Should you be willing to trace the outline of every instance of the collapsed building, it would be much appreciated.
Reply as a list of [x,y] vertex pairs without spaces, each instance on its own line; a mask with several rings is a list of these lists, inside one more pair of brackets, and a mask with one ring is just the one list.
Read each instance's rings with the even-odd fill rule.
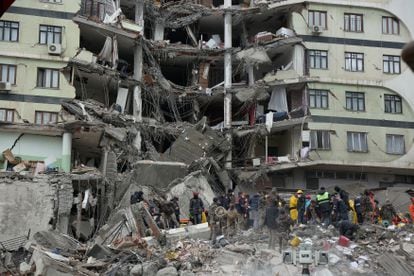
[[[131,194],[141,188],[150,196],[160,195],[190,197],[193,189],[201,192],[209,204],[213,196],[233,187],[247,192],[275,188],[288,191],[298,188],[315,190],[322,186],[347,185],[359,187],[409,189],[414,180],[412,156],[413,100],[408,83],[413,83],[413,76],[399,57],[403,45],[413,37],[414,21],[398,0],[375,3],[360,0],[351,7],[349,1],[204,1],[127,1],[97,0],[67,1],[57,4],[52,1],[38,1],[34,4],[17,0],[2,18],[0,28],[3,32],[0,48],[1,73],[0,114],[0,143],[3,147],[0,182],[1,195],[5,197],[0,212],[4,228],[1,232],[2,240],[50,228],[84,241],[96,236],[115,208],[126,207]],[[15,53],[9,49],[15,44],[28,54]],[[10,211],[17,205],[21,206],[18,216],[11,216]],[[183,199],[181,211],[187,216],[187,200]]]

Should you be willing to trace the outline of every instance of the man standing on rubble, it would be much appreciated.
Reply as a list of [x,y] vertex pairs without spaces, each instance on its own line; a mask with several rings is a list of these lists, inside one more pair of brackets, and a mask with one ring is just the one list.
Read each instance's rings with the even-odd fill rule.
[[398,216],[396,211],[392,204],[391,204],[390,200],[387,199],[385,203],[380,210],[380,214],[382,221],[383,225],[388,224],[386,225],[390,225],[394,220],[394,218]]
[[306,222],[305,218],[306,204],[306,199],[304,195],[302,190],[298,190],[297,193],[298,196],[297,201],[298,222],[298,224],[305,224]]
[[178,223],[178,228],[180,224],[180,210],[179,201],[178,197],[174,196],[171,200],[172,204],[173,202],[175,217],[176,215],[176,219]]
[[275,202],[272,202],[270,206],[266,209],[265,220],[265,224],[267,227],[269,231],[269,249],[274,249],[276,245],[276,240],[278,235],[277,222],[279,211],[278,207],[277,207]]
[[259,208],[261,200],[260,195],[261,194],[257,193],[255,194],[254,194],[249,203],[250,207],[249,211],[250,213],[250,217],[253,221],[253,229],[257,230],[259,227]]
[[362,224],[363,222],[362,202],[362,194],[358,196],[357,196],[354,201],[354,208],[357,216],[357,220],[358,224]]
[[414,197],[412,197],[410,198],[411,204],[409,206],[409,211],[412,223],[414,223]]
[[219,206],[220,206],[219,201],[219,200],[216,196],[214,199],[213,197],[213,202],[210,206],[208,211],[209,223],[211,232],[210,233],[210,240],[212,240],[212,243],[215,244],[218,233],[219,235],[220,229],[220,220],[216,214],[216,211]]
[[201,222],[201,217],[202,213],[204,210],[204,206],[203,202],[199,197],[199,193],[197,192],[193,192],[193,197],[190,201],[190,206],[189,210],[190,216],[194,225],[202,223]]
[[364,219],[364,222],[368,222],[373,223],[375,212],[376,206],[375,202],[374,195],[371,191],[365,190],[364,192],[364,196],[362,197],[362,201],[361,203],[362,207],[362,211]]
[[226,228],[227,238],[231,237],[231,236],[235,235],[237,226],[238,217],[238,213],[233,202],[229,205],[229,209],[226,214],[227,219],[227,223]]
[[317,202],[319,211],[321,215],[321,221],[327,228],[331,223],[331,218],[330,220],[331,213],[330,196],[328,192],[326,191],[324,187],[321,187],[317,195]]
[[337,186],[334,187],[335,192],[337,192],[347,207],[348,210],[350,210],[349,199],[349,193]]
[[279,251],[281,254],[284,247],[284,245],[283,241],[287,240],[288,235],[289,237],[290,228],[293,223],[293,222],[289,217],[285,209],[286,208],[280,207],[277,222],[277,227],[279,239]]

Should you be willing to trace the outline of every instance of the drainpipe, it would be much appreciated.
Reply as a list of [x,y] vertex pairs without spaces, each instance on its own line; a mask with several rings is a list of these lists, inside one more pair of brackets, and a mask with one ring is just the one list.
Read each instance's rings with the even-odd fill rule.
[[[225,48],[224,63],[225,70],[224,75],[224,94],[225,92],[224,101],[224,126],[227,130],[226,137],[230,143],[232,148],[232,135],[231,131],[232,119],[232,95],[230,91],[228,91],[232,86],[232,62],[231,58],[232,38],[232,15],[230,11],[226,10],[224,20],[224,44]],[[225,169],[232,169],[232,150],[230,150],[226,157]],[[232,0],[224,0],[224,9],[230,9],[232,5]],[[231,179],[227,188],[232,188],[232,184]]]
[[[135,81],[141,82],[142,80],[143,65],[142,44],[144,41],[144,4],[143,0],[136,0],[135,5],[135,23],[142,27],[142,37],[134,47],[134,70],[133,77]],[[133,115],[138,123],[142,122],[142,93],[140,85],[135,85],[133,93]],[[134,146],[140,153],[141,147],[141,134],[139,130],[134,141]]]
[[67,173],[69,173],[71,170],[71,160],[72,140],[72,133],[66,132],[63,134],[62,141],[62,170]]

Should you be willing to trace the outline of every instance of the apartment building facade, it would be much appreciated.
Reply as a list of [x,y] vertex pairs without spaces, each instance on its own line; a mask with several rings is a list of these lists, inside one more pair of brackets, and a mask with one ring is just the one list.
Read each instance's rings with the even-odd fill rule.
[[57,123],[61,108],[60,103],[62,99],[75,98],[75,89],[71,84],[71,70],[64,70],[70,58],[75,55],[79,46],[79,28],[72,20],[73,16],[79,9],[80,1],[48,0],[16,0],[0,20],[0,121],[11,122],[27,122],[39,124]]
[[320,187],[347,184],[366,185],[372,187],[383,187],[401,184],[413,184],[412,161],[414,117],[413,110],[414,97],[410,91],[414,81],[414,76],[401,59],[401,50],[407,42],[411,40],[414,29],[414,22],[403,9],[414,9],[414,3],[395,1],[307,1],[306,6],[300,13],[293,13],[291,26],[302,39],[306,49],[306,66],[308,77],[316,80],[307,83],[307,98],[311,116],[309,131],[304,131],[302,142],[309,143],[310,149],[309,159],[298,169],[293,169],[290,179],[293,186],[315,189]]

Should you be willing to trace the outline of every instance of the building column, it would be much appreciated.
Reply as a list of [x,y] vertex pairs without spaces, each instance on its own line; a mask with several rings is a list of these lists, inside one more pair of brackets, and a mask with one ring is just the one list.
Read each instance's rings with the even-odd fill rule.
[[[144,4],[143,0],[136,0],[135,5],[135,23],[142,27],[142,38],[138,42],[134,48],[134,70],[133,77],[135,81],[142,82],[143,64],[142,44],[144,41]],[[142,91],[140,85],[135,85],[133,92],[133,115],[138,123],[142,122]],[[139,130],[134,141],[134,146],[139,152],[141,149],[141,134]]]
[[157,21],[155,26],[154,33],[154,41],[163,41],[164,39],[164,31],[165,29],[163,24],[158,22]]
[[[227,130],[226,136],[232,147],[232,128],[231,130],[232,122],[232,95],[230,91],[228,91],[232,86],[232,51],[231,53],[232,45],[232,15],[230,11],[226,10],[225,12],[224,25],[224,42],[225,46],[224,67],[225,67],[224,74],[224,89],[225,93],[224,98],[224,126]],[[228,153],[226,157],[226,161],[225,165],[226,169],[232,169],[232,148]],[[230,9],[232,5],[232,0],[224,0],[224,9]],[[231,179],[226,188],[232,188]]]
[[71,171],[71,161],[72,141],[72,133],[65,132],[63,135],[62,140],[62,162],[61,160],[62,166],[62,170],[67,173]]

